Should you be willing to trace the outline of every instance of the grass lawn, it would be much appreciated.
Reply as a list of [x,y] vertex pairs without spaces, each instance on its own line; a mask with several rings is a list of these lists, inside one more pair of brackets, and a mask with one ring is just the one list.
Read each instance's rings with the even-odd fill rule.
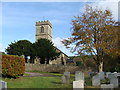
[[[64,74],[54,73],[47,73],[47,74],[60,76],[58,77],[21,77],[17,79],[15,79],[3,78],[3,80],[7,82],[7,87],[10,88],[71,88],[72,89],[73,88],[74,74],[71,74],[70,83],[71,84],[62,84],[61,81],[61,76]],[[85,88],[96,88],[91,86],[92,83],[90,79],[89,79],[87,75],[85,75]],[[42,73],[46,73],[44,72],[43,72]],[[38,72],[40,73],[42,72]]]
[[72,82],[73,80],[70,80],[71,82],[70,84],[62,84],[61,81],[61,77],[22,77],[18,79],[12,79],[4,78],[3,80],[7,82],[7,83],[8,88],[72,88]]

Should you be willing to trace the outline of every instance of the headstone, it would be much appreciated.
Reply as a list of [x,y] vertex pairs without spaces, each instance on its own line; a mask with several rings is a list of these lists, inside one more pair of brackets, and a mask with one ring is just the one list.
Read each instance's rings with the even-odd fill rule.
[[98,73],[100,80],[104,80],[105,79],[104,76],[104,72],[100,72]]
[[120,76],[116,77],[118,78],[118,83],[120,87]]
[[108,75],[112,73],[110,72],[106,72],[106,78],[108,78]]
[[100,84],[100,80],[99,75],[96,75],[92,77],[92,86],[99,86]]
[[62,77],[62,83],[67,84],[69,84],[70,74],[70,72],[64,72],[64,75]]
[[66,82],[66,77],[64,75],[60,78],[62,79],[62,83],[65,84]]
[[113,88],[113,84],[101,84],[101,90],[113,90],[114,86]]
[[113,84],[114,88],[118,88],[118,78],[116,77],[111,77],[110,80],[110,84]]
[[84,81],[84,73],[83,73],[80,71],[76,71],[75,74],[75,81],[82,80]]
[[77,81],[73,81],[73,90],[84,90],[84,80],[79,80]]
[[96,72],[89,72],[88,75],[89,78],[92,78],[95,74],[96,76]]
[[0,90],[4,88],[4,90],[7,89],[7,82],[0,80]]
[[66,77],[70,78],[70,72],[64,72],[64,76],[68,76]]
[[110,74],[108,74],[108,78],[110,79],[116,76],[112,73]]

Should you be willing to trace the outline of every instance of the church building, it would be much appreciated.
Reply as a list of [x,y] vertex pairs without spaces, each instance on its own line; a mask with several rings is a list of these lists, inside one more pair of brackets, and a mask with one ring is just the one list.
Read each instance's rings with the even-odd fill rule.
[[[52,41],[52,25],[48,20],[46,21],[40,21],[36,22],[36,41],[38,41],[38,39],[43,38],[47,39],[51,41]],[[56,59],[49,62],[49,64],[62,64],[66,65],[66,61],[68,58],[68,56],[56,47],[55,47],[58,52],[61,52],[60,56]],[[35,63],[37,63],[37,61],[39,64],[39,60],[38,62],[37,60],[36,58]]]

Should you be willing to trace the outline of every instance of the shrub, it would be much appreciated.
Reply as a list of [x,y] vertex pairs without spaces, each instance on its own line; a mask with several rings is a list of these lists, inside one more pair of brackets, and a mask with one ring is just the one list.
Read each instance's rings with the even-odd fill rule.
[[16,56],[10,55],[2,55],[2,75],[6,76],[15,77],[19,76],[24,74],[25,70],[25,62],[24,58]]
[[76,61],[76,66],[81,66],[82,64],[82,62],[80,61]]

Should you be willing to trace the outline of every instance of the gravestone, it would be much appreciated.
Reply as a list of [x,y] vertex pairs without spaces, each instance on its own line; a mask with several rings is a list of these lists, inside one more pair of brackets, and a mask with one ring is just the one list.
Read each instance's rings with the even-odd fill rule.
[[84,81],[84,73],[83,73],[80,71],[76,71],[75,74],[75,81],[82,80]]
[[113,88],[113,84],[101,84],[101,90],[113,90],[114,86]]
[[89,78],[92,78],[95,74],[96,76],[96,72],[89,72],[88,75]]
[[100,80],[99,75],[96,75],[92,77],[92,86],[99,86],[100,84]]
[[100,72],[98,73],[100,80],[104,80],[105,79],[104,76],[104,72]]
[[65,84],[69,84],[70,74],[70,72],[64,72],[64,75],[60,78],[62,78],[62,83]]
[[118,83],[120,87],[120,76],[116,77],[118,78]]
[[114,74],[110,73],[109,75],[108,73],[108,78],[111,79],[113,77],[115,77]]
[[113,77],[110,78],[110,84],[113,84],[114,88],[118,88],[118,78],[113,76]]
[[8,89],[7,88],[7,82],[0,80],[0,90],[2,90],[4,87],[4,90]]
[[110,72],[106,72],[106,78],[108,78],[108,75],[112,73]]
[[66,77],[64,75],[60,78],[62,79],[62,83],[65,84],[66,82]]
[[70,72],[64,72],[64,76],[68,76],[66,77],[70,78]]
[[84,90],[84,80],[79,80],[77,81],[73,81],[73,90]]

